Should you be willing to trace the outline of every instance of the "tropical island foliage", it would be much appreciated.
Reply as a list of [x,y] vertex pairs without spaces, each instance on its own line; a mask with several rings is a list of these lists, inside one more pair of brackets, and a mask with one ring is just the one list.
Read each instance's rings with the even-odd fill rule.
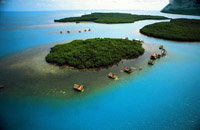
[[64,65],[68,65],[79,69],[86,69],[93,68],[106,67],[118,62],[122,59],[136,58],[144,53],[144,49],[142,46],[141,42],[133,40],[124,39],[104,38],[93,38],[95,39],[79,40],[75,40],[69,43],[54,46],[46,57],[46,61],[50,63],[53,63],[60,66]]
[[83,15],[80,17],[73,17],[65,18],[57,20],[53,20],[56,22],[78,22],[76,23],[80,22],[87,21],[99,23],[132,23],[136,21],[142,20],[146,20],[151,19],[158,20],[169,19],[163,16],[159,16],[143,15],[136,15],[125,13],[91,13],[93,14]]
[[140,30],[141,33],[146,35],[149,36],[170,40],[181,41],[200,41],[200,20],[190,19],[173,19],[169,22],[162,22],[149,25],[146,26],[141,29]]

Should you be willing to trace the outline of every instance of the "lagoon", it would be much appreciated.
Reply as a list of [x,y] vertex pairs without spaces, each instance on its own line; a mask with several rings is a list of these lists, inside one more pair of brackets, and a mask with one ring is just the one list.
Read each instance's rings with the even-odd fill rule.
[[[73,24],[53,23],[53,18],[60,18],[68,16],[78,16],[92,11],[54,11],[50,12],[6,12],[0,16],[5,20],[1,20],[0,37],[1,41],[0,48],[0,54],[1,58],[0,63],[0,80],[6,87],[5,91],[0,90],[0,119],[3,125],[1,127],[7,129],[91,129],[189,129],[198,129],[200,122],[200,97],[199,93],[200,89],[199,81],[200,65],[200,46],[199,42],[193,43],[169,41],[147,37],[139,33],[139,29],[146,25],[162,21],[160,20],[148,20],[127,24],[108,25],[104,24],[88,23]],[[74,39],[80,39],[93,38],[96,37],[125,38],[125,37],[142,39],[146,50],[145,54],[136,60],[126,60],[110,68],[97,71],[93,71],[81,72],[64,68],[56,67],[45,63],[44,57],[55,44],[68,42]],[[157,61],[154,66],[147,66],[148,56],[162,44],[168,51],[167,56]],[[163,14],[157,11],[117,11],[120,12],[134,12],[141,14],[163,15],[172,18],[193,18],[200,19],[200,17],[196,16],[173,15]],[[84,93],[78,93],[72,90],[70,85],[81,77],[85,79],[77,81],[88,83]],[[134,74],[128,75],[118,71],[126,65],[134,67],[143,67],[141,71],[136,70]],[[59,30],[75,30],[91,28],[92,32],[81,33],[59,34]],[[111,70],[115,72],[121,77],[117,82],[110,81],[105,75]],[[80,77],[76,77],[79,73]]]

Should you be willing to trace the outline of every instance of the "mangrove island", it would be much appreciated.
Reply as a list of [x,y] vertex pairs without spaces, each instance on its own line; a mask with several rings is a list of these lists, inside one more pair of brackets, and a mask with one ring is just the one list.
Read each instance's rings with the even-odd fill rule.
[[57,20],[53,20],[56,22],[77,22],[75,23],[83,22],[87,22],[104,23],[134,23],[135,21],[144,20],[150,20],[148,19],[157,20],[161,20],[168,19],[167,17],[161,16],[142,15],[136,15],[125,13],[92,13],[87,15],[83,15],[80,17],[73,17],[65,18]]
[[193,42],[196,41],[200,41],[200,20],[190,19],[171,19],[170,22],[162,22],[149,25],[146,26],[141,29],[140,30],[141,33],[148,36],[165,39],[169,40],[182,41],[189,41]]
[[49,63],[53,63],[60,66],[65,65],[66,65],[79,69],[85,69],[94,68],[107,67],[114,64],[114,63],[118,63],[122,59],[127,59],[136,58],[144,53],[144,47],[143,49],[142,44],[140,41],[124,39],[110,38],[93,38],[95,39],[79,40],[75,40],[69,43],[58,45],[55,46],[51,48],[50,52],[46,57],[46,61]]

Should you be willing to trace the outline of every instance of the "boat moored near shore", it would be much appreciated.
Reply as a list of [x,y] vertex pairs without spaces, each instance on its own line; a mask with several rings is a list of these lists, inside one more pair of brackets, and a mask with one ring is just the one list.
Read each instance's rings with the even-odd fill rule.
[[158,57],[156,53],[152,54],[150,58],[153,60],[157,59],[157,57]]
[[133,39],[133,40],[141,42],[145,42],[143,40],[139,39]]
[[160,58],[162,55],[163,54],[157,54],[157,58]]
[[164,48],[161,52],[162,55],[166,55],[167,53],[167,52]]
[[77,91],[82,92],[84,90],[84,86],[82,85],[74,84],[73,88]]
[[129,74],[132,73],[132,69],[128,67],[125,67],[124,69],[124,73],[125,72]]
[[154,61],[153,60],[149,60],[148,63],[149,65],[153,65],[154,63]]
[[110,72],[108,75],[109,78],[113,79],[117,79],[117,76],[114,74]]
[[164,49],[164,47],[165,46],[161,45],[160,44],[159,49]]

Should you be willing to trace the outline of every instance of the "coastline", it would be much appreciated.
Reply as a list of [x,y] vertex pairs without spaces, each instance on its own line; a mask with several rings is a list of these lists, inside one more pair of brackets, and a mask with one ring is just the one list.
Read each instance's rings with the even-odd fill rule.
[[[91,128],[91,121],[95,123],[94,118],[101,118],[104,113],[108,120],[102,120],[93,126],[92,127],[100,126],[103,128],[115,129],[117,124],[120,124],[121,128],[143,128],[148,129],[149,125],[157,126],[161,129],[164,128],[174,129],[179,128],[188,128],[195,127],[195,124],[190,124],[190,121],[199,122],[195,116],[198,115],[199,105],[198,101],[199,97],[199,87],[194,84],[197,83],[199,78],[195,76],[195,73],[199,72],[199,63],[198,56],[194,55],[193,50],[199,54],[198,45],[185,44],[181,45],[175,42],[173,43],[166,44],[166,49],[170,51],[166,58],[162,58],[154,67],[148,67],[140,73],[136,75],[124,75],[124,80],[113,82],[103,88],[97,89],[91,93],[76,93],[76,96],[71,98],[65,97],[47,97],[42,96],[34,97],[24,97],[20,95],[22,97],[15,98],[15,95],[8,97],[1,98],[2,117],[6,120],[12,120],[11,124],[22,124],[17,128],[24,129],[28,128],[23,124],[28,124],[31,128],[57,128],[59,126],[70,129],[87,128]],[[31,125],[28,120],[24,122],[14,120],[18,117],[21,117],[22,119],[30,119],[30,117],[36,117],[31,121]],[[155,114],[156,113],[163,117],[151,121]],[[87,125],[84,126],[74,125],[77,120]],[[62,121],[58,124],[49,126],[49,122],[56,121]],[[118,113],[117,120],[112,117],[116,117],[116,112]],[[165,126],[165,122],[169,122],[169,126]],[[108,121],[115,125],[106,124]],[[184,76],[185,70],[189,74]],[[86,116],[88,120],[81,120]],[[144,117],[144,113],[147,113],[146,119]],[[143,127],[138,126],[138,122],[140,125],[144,124]],[[176,57],[177,54],[182,57]],[[196,114],[191,117],[190,114]],[[13,128],[12,126],[8,126],[8,128]],[[197,59],[198,63],[191,61],[196,61]],[[191,82],[187,82],[189,78]],[[193,90],[192,93],[188,90]],[[174,120],[174,123],[169,121]],[[127,127],[127,122],[130,123]],[[183,51],[176,51],[181,49]],[[106,125],[101,126],[102,123]],[[153,43],[151,45],[156,46]],[[176,77],[180,77],[177,80]],[[169,113],[164,115],[163,113]],[[160,121],[161,118],[164,121]]]
[[200,24],[200,22],[199,20],[191,19],[172,19],[168,22],[160,22],[144,26],[144,27],[140,29],[140,33],[147,36],[152,37],[173,41],[188,42],[199,42],[200,40],[200,34],[199,36],[200,31],[198,28]]
[[[9,30],[9,35],[3,31],[1,37],[8,37],[2,43],[2,52],[4,48],[10,49],[10,54],[4,57],[0,62],[0,81],[6,84],[7,88],[0,90],[0,106],[1,110],[0,117],[4,128],[9,129],[18,129],[22,130],[33,129],[96,129],[153,129],[186,129],[199,128],[200,106],[199,102],[200,98],[199,93],[200,89],[199,85],[200,61],[199,57],[200,53],[200,45],[198,41],[192,44],[188,42],[181,42],[171,41],[147,37],[139,33],[139,29],[145,25],[161,21],[142,21],[131,24],[103,25],[99,24],[87,23],[77,25],[47,29],[26,29],[24,33],[20,33],[16,35],[21,30]],[[56,41],[63,41],[69,39],[74,39],[89,38],[92,37],[112,37],[125,38],[125,37],[142,39],[145,43],[146,49],[149,53],[146,59],[149,59],[150,54],[162,44],[168,52],[165,57],[155,61],[154,66],[148,66],[144,56],[136,60],[125,60],[123,64],[121,63],[110,68],[97,71],[90,71],[82,72],[61,67],[50,66],[44,62],[44,55],[49,52],[51,42]],[[90,33],[72,33],[69,35],[51,34],[49,33],[67,29],[78,29],[90,27],[93,31]],[[133,72],[131,75],[118,71],[125,66],[124,64],[137,67],[142,65],[143,70]],[[84,93],[80,93],[73,90],[73,82],[87,83]],[[107,71],[114,70],[120,78],[116,81],[107,78]],[[183,17],[194,18],[188,16],[161,14],[176,18]],[[151,11],[144,11],[145,14],[152,13]],[[46,44],[40,44],[45,47],[37,46],[41,43],[48,43]],[[71,15],[77,12],[68,12]],[[28,49],[24,49],[31,46],[36,46]],[[157,10],[154,14],[160,14]],[[49,16],[53,14],[53,12],[49,12]],[[22,49],[23,51],[12,53]],[[73,80],[70,83],[66,80]],[[42,39],[37,40],[38,36]],[[24,18],[19,15],[22,20]],[[13,20],[12,22],[19,22]],[[28,46],[21,46],[26,44]],[[68,93],[62,94],[66,91]]]
[[[4,84],[6,88],[1,92],[1,96],[6,95],[13,95],[21,93],[20,95],[29,96],[56,97],[75,97],[78,95],[87,95],[90,93],[92,93],[107,89],[109,85],[116,86],[111,84],[116,84],[122,81],[126,81],[132,77],[136,76],[144,71],[150,67],[147,64],[148,59],[150,54],[155,51],[159,47],[154,45],[146,44],[144,42],[143,46],[148,50],[143,55],[135,59],[131,59],[127,60],[124,59],[117,64],[107,68],[102,68],[98,70],[93,71],[91,70],[83,71],[75,69],[75,70],[65,66],[61,67],[49,64],[45,60],[45,56],[49,51],[51,47],[57,44],[62,44],[67,42],[66,41],[56,42],[52,43],[44,44],[21,51],[5,57],[0,60],[1,62],[0,66],[2,70],[1,69],[2,75],[0,79],[2,81],[6,81]],[[86,88],[84,92],[79,94],[72,89],[73,83],[82,83],[86,85]],[[114,81],[107,78],[107,73],[111,71],[116,74],[120,77],[118,81]],[[129,75],[120,71],[126,66],[134,67],[134,72]],[[13,76],[18,75],[18,78],[11,78],[13,77],[5,78],[10,75],[14,75]],[[143,70],[138,70],[141,65]],[[8,81],[11,80],[12,84],[11,85]],[[20,83],[23,79],[25,83]],[[26,84],[26,88],[22,87]],[[57,80],[53,82],[51,81],[56,79]],[[72,40],[68,40],[69,43]]]

